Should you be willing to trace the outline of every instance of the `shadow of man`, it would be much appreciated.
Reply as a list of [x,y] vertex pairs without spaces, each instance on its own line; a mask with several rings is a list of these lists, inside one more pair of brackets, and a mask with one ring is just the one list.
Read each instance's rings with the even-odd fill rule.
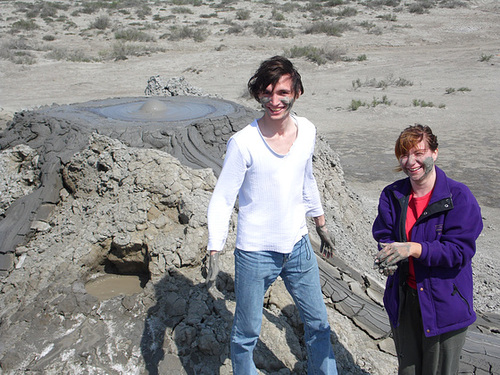
[[[143,333],[141,340],[141,350],[147,372],[151,375],[210,374],[231,373],[230,352],[230,334],[234,314],[228,307],[234,309],[234,292],[232,276],[220,271],[218,278],[218,287],[216,291],[210,291],[205,283],[194,284],[192,280],[177,269],[171,269],[159,282],[154,285],[156,304],[149,309],[145,319]],[[273,364],[272,368],[279,369],[286,368],[285,364],[259,339],[256,350],[260,358],[265,358],[266,364],[262,363],[260,367],[269,367],[269,363]],[[297,360],[301,359],[299,354]]]
[[[230,359],[230,333],[233,321],[235,303],[233,277],[225,272],[219,272],[216,291],[211,291],[204,282],[196,284],[183,269],[171,268],[166,274],[154,287],[156,304],[147,310],[141,341],[141,350],[147,372],[151,375],[174,375],[227,374],[232,373]],[[307,374],[307,361],[302,328],[292,321],[299,319],[294,304],[283,309],[281,318],[264,309],[264,316],[270,324],[285,332],[286,341],[296,361],[293,369],[288,368],[279,357],[280,353],[276,352],[259,339],[254,354],[254,359],[258,368],[273,373],[284,373],[282,369],[287,369],[294,374]],[[348,368],[357,368],[356,374],[366,374],[354,362],[352,356],[346,357],[347,349],[342,346],[343,357],[349,362]],[[338,348],[339,344],[337,338],[333,332],[332,341]],[[300,344],[296,345],[298,336]]]
[[204,283],[195,284],[179,270],[171,269],[159,282],[154,285],[155,290],[156,304],[149,309],[145,320],[143,333],[141,341],[141,350],[148,374],[216,374],[229,356],[228,343],[229,339],[228,335],[232,320],[232,313],[227,310],[224,300],[217,300],[210,295]]

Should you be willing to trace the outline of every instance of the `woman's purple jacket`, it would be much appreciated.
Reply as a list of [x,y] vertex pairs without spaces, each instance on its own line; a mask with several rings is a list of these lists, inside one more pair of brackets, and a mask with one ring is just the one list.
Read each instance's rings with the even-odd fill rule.
[[[483,228],[480,208],[475,198],[467,186],[451,179],[440,169],[436,167],[437,180],[427,208],[417,220],[413,228],[411,241],[422,244],[422,253],[419,259],[414,259],[414,265],[419,301],[421,309],[424,333],[428,337],[467,327],[475,321],[476,317],[473,307],[473,286],[471,261],[476,251],[476,241]],[[411,187],[408,177],[385,187],[379,199],[378,215],[373,225],[372,231],[374,239],[378,242],[406,242],[405,225],[406,215]],[[388,277],[384,296],[384,304],[392,326],[398,326],[400,293],[408,274],[408,260],[398,263],[398,269],[394,275]]]

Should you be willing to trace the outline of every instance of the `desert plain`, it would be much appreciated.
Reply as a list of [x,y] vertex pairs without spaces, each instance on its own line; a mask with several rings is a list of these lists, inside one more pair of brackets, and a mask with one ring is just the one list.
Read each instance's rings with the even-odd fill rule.
[[183,0],[161,1],[33,1],[0,1],[0,129],[5,130],[16,112],[36,109],[45,105],[78,103],[99,99],[142,96],[149,78],[158,75],[164,79],[180,77],[206,93],[256,109],[259,105],[246,94],[246,83],[261,61],[274,55],[289,56],[303,77],[305,92],[293,109],[315,123],[319,133],[339,155],[347,185],[366,203],[366,209],[375,219],[378,196],[383,187],[402,176],[395,172],[394,143],[400,131],[414,123],[428,124],[439,138],[438,165],[451,177],[468,185],[482,207],[484,229],[477,243],[477,253],[473,261],[477,310],[486,313],[498,313],[500,306],[500,246],[500,165],[500,3],[494,0],[455,1],[451,0],[402,1],[396,0],[350,1],[219,1]]

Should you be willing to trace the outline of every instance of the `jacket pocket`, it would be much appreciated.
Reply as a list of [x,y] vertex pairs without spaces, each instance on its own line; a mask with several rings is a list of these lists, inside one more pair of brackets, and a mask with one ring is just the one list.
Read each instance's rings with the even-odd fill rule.
[[469,314],[472,314],[471,307],[468,301],[460,291],[456,285],[454,283],[453,285],[453,289],[452,296],[454,296],[458,295],[462,301],[466,304]]

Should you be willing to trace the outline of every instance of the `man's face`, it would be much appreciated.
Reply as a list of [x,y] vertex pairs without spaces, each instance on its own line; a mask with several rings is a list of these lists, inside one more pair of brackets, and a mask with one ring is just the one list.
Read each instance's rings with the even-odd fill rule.
[[269,85],[259,96],[260,101],[265,111],[265,116],[272,120],[281,120],[286,118],[289,114],[295,100],[292,83],[292,79],[290,75],[283,75],[275,86]]

